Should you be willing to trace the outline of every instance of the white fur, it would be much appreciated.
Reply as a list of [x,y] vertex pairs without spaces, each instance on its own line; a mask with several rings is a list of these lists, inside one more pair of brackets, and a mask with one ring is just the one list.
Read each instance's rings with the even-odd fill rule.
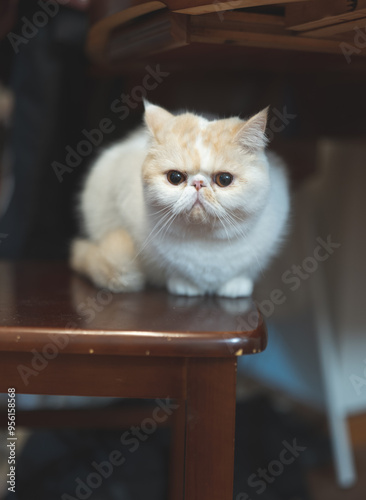
[[[253,152],[237,152],[236,161],[243,161],[249,181],[236,191],[214,187],[209,174],[216,159],[210,147],[205,146],[200,133],[196,138],[195,148],[200,154],[200,172],[188,177],[186,187],[170,185],[163,175],[150,185],[143,185],[142,168],[148,151],[152,147],[156,154],[156,161],[166,162],[167,168],[179,170],[178,165],[186,160],[176,144],[171,144],[171,151],[163,154],[157,145],[152,142],[151,135],[144,126],[122,142],[111,147],[103,153],[91,170],[82,193],[80,206],[86,238],[97,244],[106,234],[122,228],[128,232],[135,244],[136,254],[135,258],[147,280],[153,284],[164,285],[173,293],[184,295],[216,294],[228,297],[248,296],[252,293],[253,282],[267,265],[270,259],[277,251],[284,233],[289,210],[289,198],[287,178],[281,161],[272,154],[265,155],[264,150]],[[203,181],[205,187],[200,190],[198,194],[211,191],[226,211],[237,210],[233,225],[220,222],[214,215],[223,211],[219,204],[213,205],[201,199],[208,216],[197,223],[187,220],[187,214],[197,198],[197,191],[191,184],[195,179]],[[162,224],[161,215],[165,213],[168,202],[175,205],[176,216],[169,227]],[[208,122],[203,117],[200,122],[203,134]],[[260,137],[258,141],[264,143],[264,138]]]

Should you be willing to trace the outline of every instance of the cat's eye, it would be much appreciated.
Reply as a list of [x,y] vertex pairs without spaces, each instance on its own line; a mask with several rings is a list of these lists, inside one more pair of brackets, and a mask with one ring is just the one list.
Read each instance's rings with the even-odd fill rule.
[[186,177],[182,172],[172,170],[167,173],[167,178],[170,183],[174,185],[178,185],[185,181]]
[[214,179],[216,184],[221,187],[225,187],[229,186],[232,182],[233,181],[233,177],[230,173],[224,172],[223,172],[216,174],[216,175]]

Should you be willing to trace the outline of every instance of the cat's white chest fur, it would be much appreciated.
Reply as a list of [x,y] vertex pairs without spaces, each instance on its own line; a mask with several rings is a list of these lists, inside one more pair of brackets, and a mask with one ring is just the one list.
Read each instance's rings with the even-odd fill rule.
[[[250,265],[255,262],[256,258],[254,249],[248,249],[241,239],[235,238],[231,241],[206,238],[185,238],[169,235],[150,243],[145,251],[148,267],[147,272],[151,271],[151,278],[153,282],[155,276],[163,277],[170,291],[187,295],[200,295],[204,293],[216,294],[227,283],[238,277],[246,278],[246,282],[251,281],[254,273],[249,271]],[[247,283],[246,287],[250,295],[252,286]],[[237,297],[237,293],[233,291],[233,295]]]
[[191,113],[175,116],[156,106],[148,105],[145,114],[146,128],[142,128],[121,143],[110,148],[101,156],[92,169],[82,193],[80,206],[85,235],[85,239],[77,239],[73,242],[71,261],[73,268],[91,278],[95,284],[118,292],[140,290],[146,282],[166,286],[170,292],[185,295],[217,294],[228,298],[251,295],[254,281],[277,251],[285,231],[289,210],[289,193],[285,169],[278,158],[264,153],[267,110],[262,111],[246,122],[236,118],[209,121]]

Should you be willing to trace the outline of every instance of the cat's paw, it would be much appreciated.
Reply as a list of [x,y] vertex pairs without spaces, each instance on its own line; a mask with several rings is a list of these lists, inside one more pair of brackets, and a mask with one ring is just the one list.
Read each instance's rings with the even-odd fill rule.
[[203,295],[203,292],[197,286],[190,282],[182,278],[174,277],[168,278],[167,285],[168,291],[173,294],[178,295],[190,296],[191,297]]
[[223,297],[233,298],[244,297],[248,297],[252,295],[253,289],[253,281],[248,278],[242,277],[238,277],[229,281],[222,286],[217,290],[216,294]]

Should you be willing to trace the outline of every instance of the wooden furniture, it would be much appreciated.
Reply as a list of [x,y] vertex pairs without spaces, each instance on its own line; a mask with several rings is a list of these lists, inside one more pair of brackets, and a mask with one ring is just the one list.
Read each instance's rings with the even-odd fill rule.
[[[105,290],[98,290],[78,276],[72,274],[64,263],[31,262],[27,263],[11,263],[1,262],[0,267],[0,391],[6,393],[9,387],[14,387],[17,393],[124,397],[173,399],[175,405],[165,411],[175,419],[174,443],[175,451],[175,466],[171,475],[172,484],[171,497],[175,500],[232,500],[233,478],[236,362],[237,356],[259,352],[266,347],[266,330],[258,311],[249,300],[234,300],[214,298],[189,298],[172,296],[161,290],[151,290],[136,294],[113,294]],[[155,403],[156,408],[165,406],[160,402]]]
[[[216,63],[216,67],[226,66],[229,58],[234,66],[238,64],[238,54],[247,59],[253,52],[260,61],[259,67],[263,67],[264,56],[269,64],[273,53],[280,50],[282,59],[285,52],[315,53],[333,55],[330,61],[336,68],[349,57],[354,63],[351,71],[361,70],[364,65],[365,50],[366,0],[229,0],[223,1],[164,0],[160,1],[142,0],[91,0],[90,15],[91,25],[87,46],[88,53],[92,61],[104,67],[120,72],[143,68],[147,60],[159,54],[159,62],[172,65],[178,61],[192,64],[193,59],[205,66]],[[291,58],[292,63],[299,67],[307,63],[306,57]],[[241,47],[241,51],[233,52],[233,47]],[[265,53],[258,52],[258,49],[266,49]],[[324,61],[323,57],[314,60]]]

